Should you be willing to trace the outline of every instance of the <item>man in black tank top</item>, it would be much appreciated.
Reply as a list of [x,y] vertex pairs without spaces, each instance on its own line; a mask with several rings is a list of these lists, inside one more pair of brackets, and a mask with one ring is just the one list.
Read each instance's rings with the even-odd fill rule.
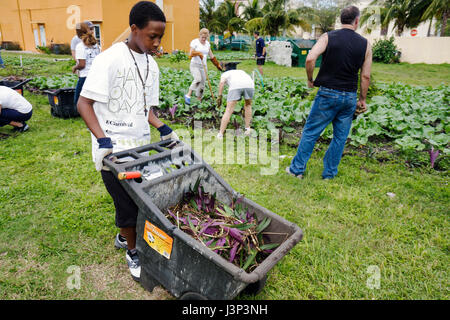
[[[333,125],[333,138],[323,160],[324,168],[322,175],[322,179],[333,179],[337,174],[339,165],[348,135],[350,131],[354,113],[358,114],[366,111],[366,98],[369,85],[372,60],[372,51],[369,42],[364,38],[355,32],[359,24],[360,12],[358,8],[353,5],[342,10],[341,17],[342,29],[329,32],[322,35],[309,53],[306,60],[306,69],[309,88],[320,87],[305,125],[297,152],[286,172],[298,178],[302,178],[316,141],[331,121]],[[313,73],[316,60],[323,53],[319,74],[313,81]],[[358,74],[361,68],[361,85],[359,99],[357,98]]]

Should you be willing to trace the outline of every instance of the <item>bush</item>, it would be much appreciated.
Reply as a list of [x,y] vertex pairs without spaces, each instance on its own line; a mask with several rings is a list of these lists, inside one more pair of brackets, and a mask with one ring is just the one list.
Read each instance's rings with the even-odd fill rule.
[[170,55],[169,60],[171,62],[179,62],[183,60],[188,60],[188,58],[187,54],[183,51],[182,50],[180,51],[175,51]]
[[50,50],[53,54],[70,55],[71,55],[71,51],[70,44],[64,43],[66,44],[53,44],[50,46]]
[[36,48],[43,53],[50,54],[51,54],[51,49],[49,47],[43,46],[37,46]]
[[69,44],[52,44],[48,46],[37,46],[37,49],[43,53],[48,54],[56,54],[67,55],[71,55],[71,49]]
[[1,48],[2,48],[6,50],[10,50],[21,51],[22,49],[19,43],[15,42],[8,41],[4,41],[3,43],[2,41]]
[[383,40],[377,40],[373,47],[373,61],[380,62],[388,64],[393,63],[399,63],[400,53],[398,49],[394,43],[394,36],[389,39]]

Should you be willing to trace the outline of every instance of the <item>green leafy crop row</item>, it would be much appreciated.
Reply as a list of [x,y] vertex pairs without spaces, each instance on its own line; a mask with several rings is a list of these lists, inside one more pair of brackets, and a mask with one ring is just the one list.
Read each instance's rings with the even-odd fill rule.
[[41,90],[52,89],[67,88],[71,88],[75,87],[78,79],[77,75],[71,74],[65,74],[63,75],[55,75],[50,77],[44,76],[40,76],[33,78],[33,80],[28,83],[28,86]]
[[[373,91],[375,95],[368,100],[368,112],[361,115],[354,121],[350,135],[351,144],[355,146],[366,145],[370,139],[381,138],[388,139],[395,142],[402,150],[421,150],[428,149],[432,146],[448,154],[450,141],[450,110],[449,105],[450,87],[443,85],[435,88],[429,87],[414,87],[409,85],[393,84],[388,85],[380,84]],[[277,128],[287,133],[300,133],[311,109],[316,91],[307,88],[305,83],[294,78],[272,79],[264,79],[264,84],[256,76],[255,81],[255,95],[253,103],[253,116],[252,127],[257,130]],[[184,104],[184,95],[187,91],[192,80],[190,73],[184,70],[175,70],[168,68],[161,68],[161,109],[167,111],[176,106],[174,117],[177,121],[186,123],[186,119],[208,121],[217,127],[225,110],[225,103],[218,108],[212,99],[208,86],[206,86],[203,101],[199,102],[194,99],[191,106]],[[242,104],[238,104],[230,122],[238,125],[243,123]],[[214,70],[209,70],[209,76],[216,97],[220,74]],[[332,138],[332,126],[330,125],[323,134],[323,138]]]

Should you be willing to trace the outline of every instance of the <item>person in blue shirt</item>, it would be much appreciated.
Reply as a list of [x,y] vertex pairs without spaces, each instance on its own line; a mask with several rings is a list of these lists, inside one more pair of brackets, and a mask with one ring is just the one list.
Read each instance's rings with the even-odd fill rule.
[[256,40],[256,63],[258,67],[260,74],[263,75],[263,70],[262,66],[265,64],[266,50],[265,44],[263,38],[259,36],[259,32],[255,30],[254,35],[254,36]]

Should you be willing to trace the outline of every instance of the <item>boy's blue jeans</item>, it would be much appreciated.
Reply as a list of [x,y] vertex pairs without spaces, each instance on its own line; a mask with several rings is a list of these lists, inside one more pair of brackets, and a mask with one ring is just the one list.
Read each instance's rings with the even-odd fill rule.
[[346,92],[320,87],[315,99],[310,113],[307,119],[296,155],[293,159],[290,166],[290,170],[294,175],[304,174],[306,167],[308,161],[314,148],[314,144],[331,121],[333,125],[333,138],[323,160],[324,169],[322,175],[323,178],[332,178],[338,174],[338,167],[344,150],[345,144],[351,128],[353,116],[356,109],[357,99],[357,92]]

